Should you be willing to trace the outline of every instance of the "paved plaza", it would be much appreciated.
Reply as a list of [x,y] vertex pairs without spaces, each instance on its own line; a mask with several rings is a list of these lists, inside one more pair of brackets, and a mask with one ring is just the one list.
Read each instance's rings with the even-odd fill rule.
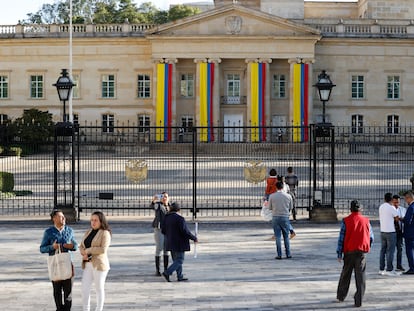
[[[355,288],[352,280],[350,293],[344,303],[335,303],[336,289],[341,267],[336,260],[336,244],[340,224],[315,224],[303,219],[294,224],[297,232],[296,238],[291,241],[292,259],[275,260],[275,245],[271,238],[272,232],[269,224],[258,218],[243,219],[199,220],[199,243],[197,247],[197,259],[192,251],[187,253],[183,271],[190,281],[177,283],[173,275],[171,283],[164,282],[163,278],[154,276],[154,250],[152,230],[150,226],[151,218],[124,218],[108,217],[114,233],[109,255],[111,266],[106,285],[106,301],[104,310],[302,310],[337,310],[353,308],[353,295]],[[31,220],[12,218],[0,218],[0,305],[2,310],[55,310],[52,294],[52,287],[47,276],[46,254],[39,254],[39,246],[44,229],[51,224],[45,217]],[[412,291],[414,287],[414,276],[387,277],[378,275],[379,237],[379,225],[377,221],[373,221],[376,240],[367,261],[367,288],[362,310],[412,310],[414,306]],[[73,310],[81,310],[81,259],[79,253],[74,253],[76,274],[73,292]],[[78,243],[89,225],[86,215],[79,223],[73,225]],[[189,220],[189,227],[194,231],[194,224]],[[405,255],[403,265],[407,266]]]

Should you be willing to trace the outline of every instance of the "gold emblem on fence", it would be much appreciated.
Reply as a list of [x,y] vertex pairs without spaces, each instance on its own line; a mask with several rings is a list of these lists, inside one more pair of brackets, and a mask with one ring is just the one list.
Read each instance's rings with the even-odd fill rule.
[[244,176],[246,180],[248,182],[256,184],[261,182],[265,180],[266,178],[266,168],[263,162],[259,161],[252,160],[246,162],[244,168]]
[[139,183],[147,178],[148,170],[148,165],[146,161],[137,159],[131,159],[133,160],[128,160],[125,165],[125,174],[128,180],[135,183]]

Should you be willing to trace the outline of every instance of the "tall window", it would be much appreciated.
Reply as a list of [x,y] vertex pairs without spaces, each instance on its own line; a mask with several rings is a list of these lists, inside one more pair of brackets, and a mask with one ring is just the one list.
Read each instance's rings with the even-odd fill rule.
[[6,123],[7,119],[8,121],[8,116],[5,114],[0,114],[0,125]]
[[150,116],[148,115],[138,115],[138,132],[141,133],[145,133],[149,132],[150,122]]
[[387,133],[391,134],[395,134],[399,133],[399,116],[397,115],[388,115],[387,118]]
[[272,91],[272,97],[275,98],[286,98],[286,76],[282,74],[275,74],[274,76],[273,74]]
[[181,97],[193,97],[194,95],[194,75],[192,74],[183,74],[181,75],[180,88],[180,93]]
[[30,78],[30,98],[37,99],[43,98],[44,94],[44,89],[43,91],[44,85],[44,80],[43,75],[31,75]]
[[8,76],[2,75],[0,75],[0,99],[7,99],[9,96],[9,81]]
[[352,130],[351,128],[352,133],[359,133],[357,134],[363,133],[363,115],[352,115],[351,118],[352,126]]
[[80,97],[80,75],[78,74],[73,74],[72,76],[72,80],[75,85],[73,86],[72,91],[72,98],[75,99],[79,99]]
[[108,75],[102,75],[102,98],[115,98],[115,76],[110,74]]
[[138,83],[137,87],[138,93],[138,98],[144,98],[142,99],[150,98],[151,96],[151,86],[150,75],[144,74],[139,74],[138,77]]
[[400,77],[398,76],[388,76],[387,81],[387,99],[400,99]]
[[106,114],[102,115],[102,132],[105,133],[113,133],[114,131],[114,115],[110,114]]
[[364,97],[364,76],[362,75],[353,75],[351,79],[351,95],[352,99],[363,99]]
[[192,132],[193,130],[193,116],[182,116],[181,121],[181,125],[184,130],[184,132]]
[[240,95],[240,75],[238,74],[227,74],[227,95],[230,96],[239,97]]

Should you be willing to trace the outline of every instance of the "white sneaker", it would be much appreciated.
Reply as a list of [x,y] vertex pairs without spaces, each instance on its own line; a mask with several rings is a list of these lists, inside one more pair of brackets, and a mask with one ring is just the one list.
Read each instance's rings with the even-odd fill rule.
[[386,270],[381,270],[377,273],[380,275],[384,275],[385,271]]
[[395,271],[384,271],[384,274],[382,275],[391,276],[399,276],[400,274]]

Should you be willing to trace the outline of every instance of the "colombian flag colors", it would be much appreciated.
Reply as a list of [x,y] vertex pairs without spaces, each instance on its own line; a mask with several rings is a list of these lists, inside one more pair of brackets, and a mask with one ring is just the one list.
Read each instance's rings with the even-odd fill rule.
[[157,130],[156,137],[156,141],[171,141],[172,135],[171,131],[172,117],[172,90],[173,64],[163,64],[159,63],[161,64],[157,64],[157,87],[156,110],[156,126],[161,127]]
[[207,142],[214,141],[213,120],[213,92],[215,68],[214,63],[208,63],[204,62],[199,64],[200,86],[199,84],[200,108],[200,142]]
[[251,63],[250,66],[251,98],[251,124],[252,128],[251,133],[251,141],[253,142],[266,141],[266,134],[265,97],[266,73],[266,63]]
[[294,64],[293,73],[293,138],[293,142],[303,142],[308,141],[308,133],[305,127],[307,127],[309,122],[308,110],[309,98],[309,90],[308,86],[309,80],[309,64]]

